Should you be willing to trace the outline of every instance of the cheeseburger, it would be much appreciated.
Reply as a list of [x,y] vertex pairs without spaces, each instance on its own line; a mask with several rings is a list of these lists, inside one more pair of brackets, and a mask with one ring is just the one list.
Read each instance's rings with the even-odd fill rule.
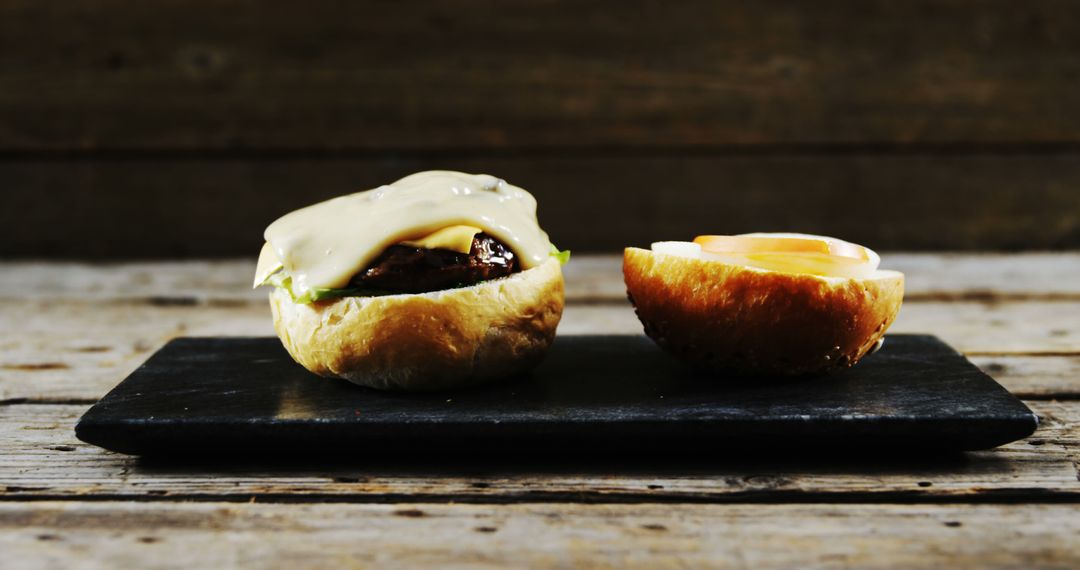
[[298,363],[319,376],[343,378],[357,384],[380,389],[420,390],[441,389],[491,381],[523,373],[538,364],[553,340],[564,306],[564,286],[561,268],[569,253],[556,250],[538,224],[535,198],[528,192],[492,176],[442,171],[416,173],[388,185],[315,204],[282,216],[266,229],[255,277],[255,286],[272,285],[269,297],[275,329],[285,348]]

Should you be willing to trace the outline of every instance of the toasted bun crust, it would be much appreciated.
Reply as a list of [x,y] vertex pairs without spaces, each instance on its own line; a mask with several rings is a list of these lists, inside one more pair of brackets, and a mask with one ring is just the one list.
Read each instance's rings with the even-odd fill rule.
[[624,276],[630,298],[647,334],[663,348],[691,364],[708,369],[746,374],[783,375],[817,374],[854,365],[875,346],[895,319],[902,302],[904,278],[900,272],[880,270],[867,279],[827,278],[813,275],[762,270],[727,263],[661,254],[639,248],[627,248],[624,253]]
[[364,297],[349,297],[306,305],[294,304],[284,290],[276,289],[269,294],[275,328],[286,349],[299,364],[321,376],[342,378],[357,384],[379,389],[434,390],[487,382],[525,372],[539,363],[553,340],[564,306],[564,284],[559,261],[553,258],[539,266],[504,278],[480,283],[473,286],[428,293]]

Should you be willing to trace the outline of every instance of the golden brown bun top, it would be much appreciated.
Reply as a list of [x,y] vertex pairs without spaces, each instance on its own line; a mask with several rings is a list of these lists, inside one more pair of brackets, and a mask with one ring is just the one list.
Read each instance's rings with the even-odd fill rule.
[[894,320],[902,302],[904,277],[897,271],[879,270],[866,279],[841,278],[764,270],[721,262],[661,254],[638,248],[627,248],[624,253],[624,274],[629,294],[647,333],[662,346],[692,362],[712,368],[771,374],[804,374],[853,365],[871,349]]

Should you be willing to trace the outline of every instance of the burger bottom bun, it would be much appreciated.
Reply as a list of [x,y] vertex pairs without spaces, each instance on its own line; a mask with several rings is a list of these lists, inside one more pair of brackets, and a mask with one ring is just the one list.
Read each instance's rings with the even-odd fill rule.
[[902,272],[879,270],[866,279],[836,278],[763,270],[721,262],[655,253],[649,250],[628,247],[624,253],[624,275],[628,294],[647,335],[664,349],[695,366],[714,371],[758,375],[809,375],[852,366],[873,349],[895,319],[902,302],[904,279]]
[[292,358],[319,376],[342,378],[363,386],[391,390],[437,390],[487,382],[526,372],[538,364],[551,344],[564,307],[564,284],[559,261],[552,257],[540,266],[505,277],[467,287],[427,293],[343,298],[304,305],[293,303],[286,291],[275,288],[269,295],[276,332]]

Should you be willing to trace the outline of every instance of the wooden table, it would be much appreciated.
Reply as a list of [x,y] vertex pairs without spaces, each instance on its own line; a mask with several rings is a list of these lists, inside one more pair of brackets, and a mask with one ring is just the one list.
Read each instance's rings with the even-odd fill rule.
[[[1,263],[0,281],[0,568],[194,568],[257,566],[286,568],[555,566],[560,567],[779,567],[793,565],[880,567],[927,566],[1080,567],[1080,254],[970,255],[887,255],[885,265],[908,273],[908,297],[893,332],[929,332],[946,339],[1026,401],[1043,419],[1035,436],[995,450],[948,457],[863,458],[816,460],[771,454],[705,457],[689,466],[537,465],[369,465],[360,449],[336,464],[218,465],[171,466],[144,462],[86,445],[74,439],[73,423],[89,406],[168,339],[180,335],[272,335],[265,293],[248,290],[253,264],[247,261],[112,264]],[[638,333],[641,329],[626,301],[617,257],[577,256],[567,268],[569,302],[560,333]]]

